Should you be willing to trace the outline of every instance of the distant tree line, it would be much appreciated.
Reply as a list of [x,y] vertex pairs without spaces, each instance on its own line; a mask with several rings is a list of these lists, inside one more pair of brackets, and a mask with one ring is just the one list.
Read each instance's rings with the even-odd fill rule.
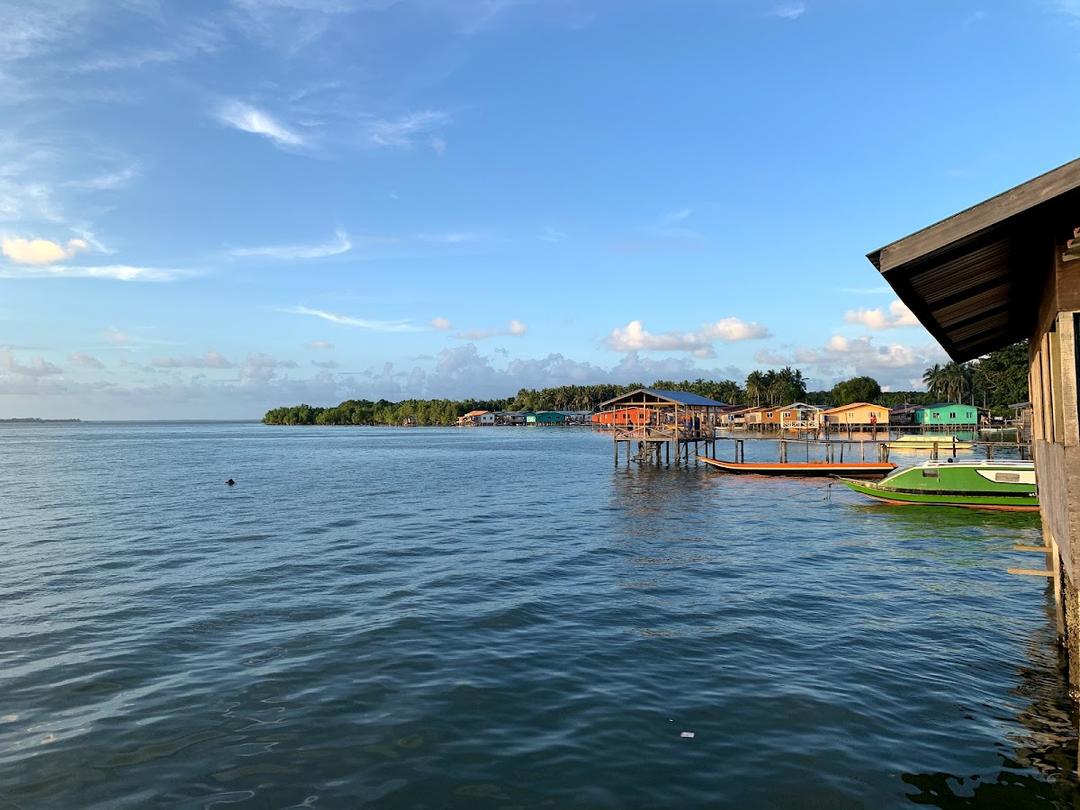
[[[789,367],[751,372],[742,386],[732,380],[657,380],[649,387],[695,393],[728,404],[776,406],[798,401],[820,406],[871,402],[894,408],[903,404],[927,405],[942,401],[965,402],[992,410],[997,415],[1007,415],[1010,404],[1028,399],[1028,349],[1026,341],[964,364],[950,363],[929,368],[922,377],[928,391],[883,391],[874,377],[860,376],[841,381],[827,391],[807,391],[807,381],[800,370]],[[268,424],[295,425],[418,425],[441,426],[454,424],[458,417],[472,410],[501,410],[524,411],[563,410],[587,411],[612,398],[644,386],[639,382],[625,385],[570,385],[539,389],[521,389],[513,398],[490,400],[418,400],[392,401],[348,400],[333,407],[302,405],[270,409],[262,420]]]

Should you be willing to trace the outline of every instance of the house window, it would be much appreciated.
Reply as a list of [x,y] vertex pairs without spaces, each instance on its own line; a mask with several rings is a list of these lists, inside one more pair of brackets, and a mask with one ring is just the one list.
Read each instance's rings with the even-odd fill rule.
[[956,417],[956,413],[955,412],[951,412],[950,414],[950,418],[953,419],[957,418]]

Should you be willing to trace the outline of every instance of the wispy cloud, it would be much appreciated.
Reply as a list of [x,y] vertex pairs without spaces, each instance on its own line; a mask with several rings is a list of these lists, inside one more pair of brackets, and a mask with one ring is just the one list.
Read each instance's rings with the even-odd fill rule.
[[185,26],[181,31],[173,32],[169,44],[156,47],[145,47],[128,51],[111,50],[94,56],[75,65],[72,70],[77,73],[90,73],[123,70],[133,70],[173,63],[217,51],[224,42],[224,34],[218,26],[206,21]]
[[152,365],[159,368],[193,368],[216,369],[228,369],[233,368],[234,364],[222,355],[214,351],[208,351],[204,355],[196,357],[158,357],[151,360]]
[[189,271],[172,268],[148,267],[116,264],[118,265],[81,266],[54,265],[33,267],[0,267],[0,278],[82,278],[101,279],[132,282],[170,282],[193,274]]
[[137,338],[115,327],[110,327],[104,331],[104,339],[110,343],[117,346],[131,346],[137,342]]
[[769,16],[790,20],[794,20],[799,18],[805,14],[807,10],[805,3],[797,1],[782,3],[776,6],[769,12]]
[[697,330],[688,332],[670,331],[656,334],[648,332],[640,320],[631,321],[626,326],[614,328],[604,342],[607,347],[617,352],[660,351],[688,352],[700,357],[711,357],[715,355],[714,342],[735,342],[770,337],[770,332],[766,327],[755,322],[747,322],[735,317],[728,317],[703,326]]
[[139,166],[133,164],[117,170],[105,172],[80,180],[67,181],[64,185],[71,188],[95,191],[106,191],[118,189],[126,186],[141,175],[141,170]]
[[888,311],[881,307],[873,308],[863,308],[846,311],[845,320],[849,323],[861,325],[874,330],[878,330],[919,325],[919,321],[905,304],[898,300],[893,300],[888,307]]
[[335,324],[359,328],[371,331],[392,333],[421,331],[421,328],[417,326],[407,319],[393,320],[388,321],[357,318],[328,311],[301,306],[297,306],[280,310],[288,313],[319,318]]
[[[422,111],[424,112],[411,113],[394,120],[377,120],[370,124],[368,130],[368,139],[371,144],[384,147],[408,148],[413,145],[417,137],[437,130],[449,123],[449,115],[435,111]],[[445,141],[441,146],[445,152]]]
[[215,114],[219,121],[226,125],[244,132],[262,136],[270,140],[276,145],[283,148],[288,147],[296,148],[305,146],[307,142],[303,136],[282,124],[269,114],[245,102],[237,100],[229,100],[220,105]]
[[567,237],[566,233],[555,228],[547,227],[543,231],[538,238],[543,241],[555,243],[564,241]]
[[454,337],[461,340],[485,340],[493,337],[508,336],[521,336],[527,333],[528,329],[527,325],[517,319],[513,319],[503,328],[466,330],[455,334]]
[[430,324],[435,330],[446,331],[452,329],[452,322],[448,319],[442,316],[437,316],[431,320]]
[[312,340],[307,343],[306,346],[311,349],[318,350],[333,350],[335,347],[333,343],[325,340]]
[[339,229],[335,231],[334,239],[326,243],[265,246],[233,249],[229,251],[230,255],[237,257],[259,257],[288,260],[321,258],[343,254],[351,250],[353,246],[348,234],[343,230]]
[[416,237],[419,241],[436,244],[461,244],[479,241],[484,238],[482,234],[475,232],[461,231],[459,232],[433,233],[419,234]]
[[644,235],[618,242],[613,247],[617,252],[635,254],[646,253],[664,249],[679,248],[699,248],[707,241],[704,235],[687,224],[695,213],[692,208],[684,207],[667,212],[654,221],[637,229]]
[[1061,13],[1073,18],[1076,23],[1080,24],[1080,0],[1053,0],[1053,5],[1055,9]]

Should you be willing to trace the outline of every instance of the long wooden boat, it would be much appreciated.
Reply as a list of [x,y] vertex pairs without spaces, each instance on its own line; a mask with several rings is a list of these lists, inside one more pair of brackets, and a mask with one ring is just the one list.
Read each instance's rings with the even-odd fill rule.
[[885,462],[780,462],[771,463],[749,462],[731,462],[698,455],[698,459],[720,471],[737,474],[749,474],[783,476],[844,476],[876,478],[884,476],[896,469],[896,464]]
[[1029,461],[976,461],[962,462],[947,460],[943,461],[930,461],[897,471],[878,482],[856,481],[846,477],[838,477],[843,483],[856,492],[888,503],[909,505],[914,504],[950,506],[1008,511],[1032,512],[1039,510],[1039,504],[1034,463]]

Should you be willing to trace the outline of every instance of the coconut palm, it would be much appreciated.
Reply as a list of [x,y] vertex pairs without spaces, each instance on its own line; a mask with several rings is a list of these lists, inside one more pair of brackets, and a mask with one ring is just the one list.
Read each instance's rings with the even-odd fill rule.
[[945,383],[945,378],[941,364],[936,364],[925,371],[922,379],[932,397],[940,398],[944,396],[943,390]]

